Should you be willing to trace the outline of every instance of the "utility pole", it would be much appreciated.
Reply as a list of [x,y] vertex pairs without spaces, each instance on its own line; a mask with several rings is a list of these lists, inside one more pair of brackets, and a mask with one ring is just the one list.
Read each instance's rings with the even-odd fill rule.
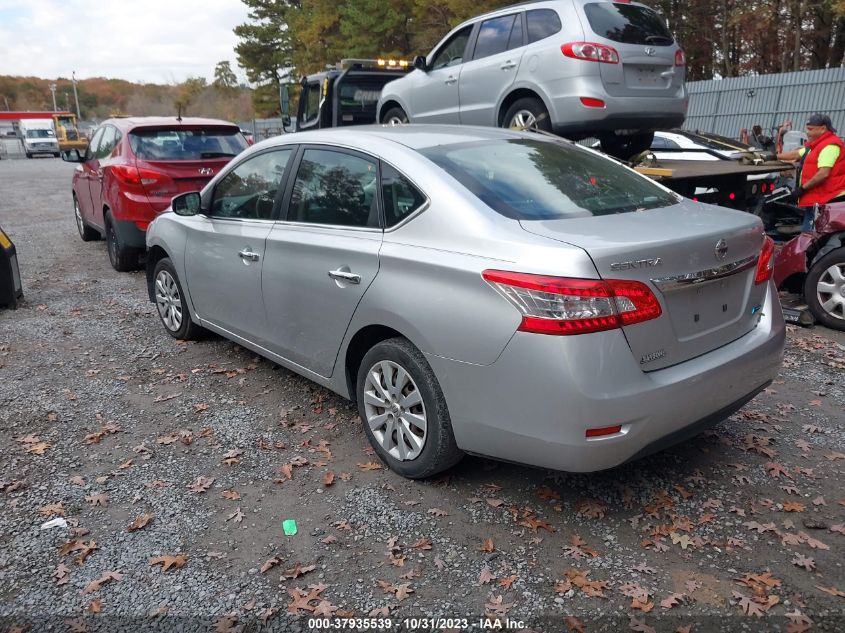
[[81,114],[79,104],[77,89],[77,83],[75,77],[75,71],[72,71],[72,78],[74,97],[76,106],[77,118],[79,120],[81,120]]
[[69,93],[67,92],[64,93],[65,99],[65,106],[66,106],[65,110],[69,112],[70,112],[69,97]]
[[54,113],[58,110],[56,102],[56,90],[57,86],[54,82],[53,84],[50,84],[49,88],[52,94],[53,108]]

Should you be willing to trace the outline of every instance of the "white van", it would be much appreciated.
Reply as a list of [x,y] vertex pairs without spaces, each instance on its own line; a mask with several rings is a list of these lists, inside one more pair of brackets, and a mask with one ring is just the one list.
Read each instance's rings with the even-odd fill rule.
[[35,155],[42,154],[51,154],[56,157],[60,157],[60,151],[58,142],[53,125],[52,119],[20,119],[19,126],[25,153],[27,158],[31,158]]

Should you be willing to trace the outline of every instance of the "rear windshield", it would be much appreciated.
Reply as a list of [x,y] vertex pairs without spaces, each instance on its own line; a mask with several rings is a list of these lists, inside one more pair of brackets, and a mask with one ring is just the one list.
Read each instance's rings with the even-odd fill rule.
[[456,179],[490,208],[509,218],[520,220],[550,220],[624,213],[677,204],[678,198],[646,179],[624,168],[613,161],[576,146],[530,139],[497,140],[439,146],[420,150],[422,154]]
[[169,129],[165,128],[137,129],[130,133],[129,140],[133,152],[137,158],[144,160],[194,160],[212,158],[233,157],[247,147],[247,143],[237,128],[205,128],[185,128]]
[[609,3],[586,3],[584,10],[592,30],[598,35],[613,41],[627,44],[650,45],[673,45],[674,39],[663,19],[656,13],[644,7],[629,4]]

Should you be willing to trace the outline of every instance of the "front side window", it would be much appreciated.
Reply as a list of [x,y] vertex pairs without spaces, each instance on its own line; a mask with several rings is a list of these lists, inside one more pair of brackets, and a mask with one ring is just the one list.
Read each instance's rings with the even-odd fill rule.
[[89,160],[97,157],[97,153],[99,145],[103,137],[106,128],[102,127],[97,129],[90,142],[89,145],[86,158]]
[[129,134],[129,144],[138,159],[150,161],[166,161],[199,160],[213,158],[226,158],[235,156],[248,146],[238,127],[197,127],[189,128],[180,126],[172,128],[136,128]]
[[470,25],[454,34],[435,54],[431,64],[431,69],[434,70],[441,68],[458,65],[463,62],[463,56],[473,27]]
[[413,213],[425,203],[426,199],[425,195],[421,192],[393,167],[382,162],[381,182],[385,213],[385,227],[391,227],[397,224]]
[[293,187],[288,216],[289,221],[319,224],[375,228],[379,227],[377,190],[378,182],[378,172],[376,162],[357,156],[332,150],[306,149],[303,155]]
[[559,16],[555,10],[549,9],[534,9],[526,12],[528,42],[531,43],[544,39],[560,31],[562,27]]
[[267,220],[271,219],[275,200],[293,149],[281,149],[260,154],[249,159],[239,165],[225,176],[216,186],[209,217],[235,219],[254,219]]
[[515,139],[504,141],[486,141],[437,146],[421,150],[422,154],[440,167],[492,209],[509,218],[520,220],[552,220],[624,213],[677,204],[678,198],[646,179],[607,159],[579,147],[530,139]]
[[512,28],[508,43],[508,51],[523,46],[523,36],[522,19],[521,15],[517,15]]
[[315,121],[319,114],[320,82],[313,82],[306,85],[301,94],[301,99],[305,100],[302,110],[302,123],[309,123]]
[[96,157],[101,159],[107,157],[113,150],[119,141],[120,135],[117,129],[111,126],[106,126],[103,136],[96,153]]
[[670,45],[674,43],[674,38],[661,17],[653,11],[645,7],[629,4],[603,2],[586,4],[583,8],[591,28],[598,36],[620,43],[643,45]]
[[508,47],[509,40],[516,16],[514,15],[508,15],[495,18],[482,22],[479,31],[474,55],[474,59],[478,59],[506,51]]

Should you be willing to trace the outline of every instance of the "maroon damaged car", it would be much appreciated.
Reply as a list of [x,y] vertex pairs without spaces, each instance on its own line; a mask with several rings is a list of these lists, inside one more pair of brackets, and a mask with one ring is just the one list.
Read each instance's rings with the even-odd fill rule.
[[804,300],[817,322],[834,329],[845,330],[845,201],[836,201],[820,207],[820,211],[815,221],[813,231],[801,233],[783,245],[775,257],[774,281],[778,289],[803,295]]
[[111,265],[118,271],[129,271],[139,267],[141,254],[145,251],[146,229],[155,217],[169,206],[172,197],[181,193],[199,190],[207,183],[235,156],[248,146],[238,126],[221,120],[196,118],[133,117],[108,119],[97,128],[86,151],[71,150],[63,153],[64,161],[79,163],[71,180],[75,220],[81,239],[85,241],[105,237]]

